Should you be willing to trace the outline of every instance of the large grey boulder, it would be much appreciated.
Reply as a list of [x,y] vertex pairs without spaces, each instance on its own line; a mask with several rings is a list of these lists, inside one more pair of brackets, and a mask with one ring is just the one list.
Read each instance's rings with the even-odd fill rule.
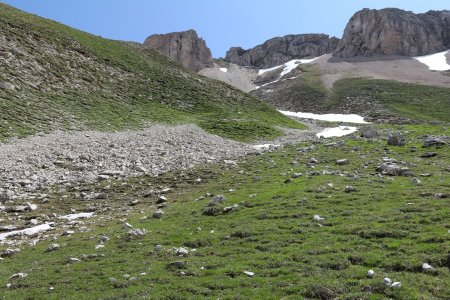
[[189,69],[196,71],[213,66],[213,61],[211,52],[202,38],[199,38],[195,30],[188,30],[188,31],[168,33],[169,34],[157,34],[149,36],[144,42],[144,46],[155,50],[162,54],[171,58],[179,62],[184,66]]
[[431,11],[419,14],[394,8],[388,8],[379,10],[366,8],[355,13],[349,21],[345,28],[343,36],[336,50],[333,55],[337,57],[347,58],[357,56],[370,57],[386,55],[419,56],[444,51],[450,48],[450,11],[446,10],[442,11]]

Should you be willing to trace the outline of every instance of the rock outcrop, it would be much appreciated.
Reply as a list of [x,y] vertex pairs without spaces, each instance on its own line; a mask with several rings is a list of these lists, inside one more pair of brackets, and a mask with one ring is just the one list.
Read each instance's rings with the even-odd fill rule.
[[438,52],[446,50],[450,48],[450,11],[430,11],[426,13],[418,14],[411,12],[393,8],[387,8],[379,10],[364,9],[354,14],[347,25],[337,48],[333,55],[337,57],[345,58],[359,56],[368,57],[386,55],[419,56]]
[[237,64],[243,66],[248,66],[260,68],[267,68],[283,64],[293,59],[299,59],[307,57],[316,57],[324,54],[331,53],[336,49],[339,39],[323,34],[302,34],[298,35],[289,35],[281,37],[275,37],[251,49],[245,50],[240,47],[233,47],[229,49],[226,54],[225,61]]
[[157,34],[149,36],[144,42],[144,46],[155,50],[166,56],[167,56],[179,62],[184,66],[189,69],[196,71],[200,70],[204,68],[213,66],[213,61],[211,52],[203,39],[199,38],[195,30],[190,30],[182,32],[176,32],[165,34]]

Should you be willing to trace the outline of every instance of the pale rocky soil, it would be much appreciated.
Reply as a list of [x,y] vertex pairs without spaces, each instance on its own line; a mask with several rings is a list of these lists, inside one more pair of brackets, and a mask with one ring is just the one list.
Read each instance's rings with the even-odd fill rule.
[[224,72],[219,69],[220,67],[216,65],[211,68],[206,68],[199,71],[198,73],[209,78],[219,80],[229,84],[245,92],[249,92],[253,90],[258,86],[254,83],[258,76],[258,70],[249,68],[242,67],[235,64],[230,63],[227,69],[227,72]]
[[[169,171],[177,171],[212,162],[217,162],[227,165],[234,164],[233,160],[246,155],[270,150],[287,144],[316,139],[315,134],[320,128],[311,122],[309,130],[284,129],[287,135],[272,141],[261,141],[252,145],[233,141],[209,134],[198,127],[190,124],[174,126],[152,125],[139,131],[109,132],[61,132],[10,140],[0,144],[0,258],[12,255],[20,250],[20,246],[26,244],[32,245],[46,239],[56,241],[60,236],[80,231],[91,231],[91,225],[114,219],[119,216],[126,217],[135,204],[145,198],[129,203],[113,203],[109,198],[111,180],[144,175],[157,176]],[[92,183],[96,186],[104,180],[107,184],[100,193],[82,186]],[[152,187],[158,190],[147,192],[153,196],[162,194],[171,189]],[[149,202],[146,208],[153,209]],[[77,220],[88,216],[88,220]],[[268,144],[263,147],[257,147],[261,144]]]
[[[28,194],[42,188],[57,184],[71,185],[132,176],[148,175],[155,176],[171,170],[177,170],[190,168],[196,165],[240,157],[250,153],[254,153],[260,151],[251,145],[228,140],[205,132],[195,125],[185,125],[173,126],[154,125],[142,130],[110,133],[104,132],[74,132],[70,133],[62,132],[13,140],[0,144],[0,201],[18,198],[27,198]],[[283,144],[313,139],[318,127],[311,131],[293,130],[286,130],[287,135],[274,141],[257,143]]]
[[[331,53],[318,58],[310,64],[320,69],[322,75],[321,78],[324,84],[327,88],[331,88],[337,80],[345,78],[366,78],[392,80],[403,82],[437,86],[450,87],[450,76],[446,76],[442,72],[429,70],[427,66],[412,58],[397,56],[390,56],[371,58],[366,58],[362,57],[343,59],[332,57]],[[210,78],[223,81],[233,86],[246,92],[254,90],[257,86],[267,82],[273,81],[273,78],[263,78],[258,75],[258,69],[245,68],[231,63],[227,73],[220,71],[218,66],[201,70],[199,74],[203,75]],[[447,61],[450,61],[450,53],[447,53]],[[282,67],[278,70],[272,73],[282,72]]]
[[332,57],[330,53],[315,60],[312,64],[316,66],[321,70],[323,83],[327,88],[331,88],[334,82],[340,79],[345,78],[365,77],[367,78],[393,80],[410,83],[437,86],[450,87],[450,77],[444,75],[440,72],[436,71],[430,71],[427,66],[414,59],[397,56],[379,58],[364,58],[340,59]]

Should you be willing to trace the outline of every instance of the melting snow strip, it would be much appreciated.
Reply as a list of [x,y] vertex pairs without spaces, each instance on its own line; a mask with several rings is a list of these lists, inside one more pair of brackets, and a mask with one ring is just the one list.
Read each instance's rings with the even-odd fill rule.
[[364,121],[364,117],[354,114],[318,114],[308,113],[296,112],[284,111],[280,110],[278,111],[287,116],[291,116],[301,118],[319,120],[323,121],[338,122],[343,122],[363,124],[367,124],[369,122]]
[[73,220],[81,218],[88,218],[93,217],[94,213],[92,212],[88,212],[90,213],[85,213],[71,214],[63,216],[60,216],[59,219],[65,219],[70,221]]
[[310,63],[317,59],[318,57],[310,59],[295,59],[287,62],[281,65],[270,68],[264,69],[260,69],[257,75],[261,75],[267,72],[269,72],[283,67],[284,68],[281,74],[280,73],[280,78],[286,74],[288,74],[300,64],[305,64]]
[[0,241],[1,241],[9,237],[14,236],[23,235],[32,236],[41,232],[47,231],[52,229],[52,225],[55,223],[45,223],[47,224],[42,224],[37,226],[20,230],[13,231],[0,234]]
[[339,137],[347,135],[353,133],[357,131],[357,127],[345,126],[338,126],[340,127],[326,128],[322,131],[316,134],[317,137],[329,138],[332,137]]
[[439,71],[443,71],[450,70],[450,66],[447,61],[446,55],[450,50],[449,50],[442,52],[424,56],[414,57],[413,58],[426,65],[427,65],[430,70]]

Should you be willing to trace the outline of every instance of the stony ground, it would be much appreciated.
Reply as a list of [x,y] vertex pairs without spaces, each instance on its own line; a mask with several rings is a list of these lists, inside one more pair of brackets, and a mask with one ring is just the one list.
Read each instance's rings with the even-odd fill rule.
[[[26,198],[26,192],[32,192],[41,188],[56,184],[65,184],[90,183],[111,178],[138,176],[147,174],[153,176],[169,171],[190,168],[196,165],[234,158],[258,151],[254,146],[229,140],[213,135],[208,134],[195,125],[186,125],[172,126],[154,125],[142,130],[110,133],[100,132],[91,132],[57,133],[46,135],[40,135],[18,140],[12,140],[6,143],[0,144],[0,189],[3,199]],[[276,144],[303,141],[314,137],[313,132],[292,130],[286,130],[287,135],[270,143]]]
[[124,299],[148,298],[155,299],[223,298],[256,299],[447,299],[449,276],[449,150],[450,135],[446,125],[371,125],[372,130],[334,139],[309,141],[262,153],[250,153],[237,159],[227,159],[185,170],[177,170],[154,176],[142,176],[103,180],[89,184],[55,185],[41,190],[36,198],[6,200],[0,205],[17,211],[0,211],[0,236],[23,229],[40,227],[46,232],[35,233],[27,231],[5,239],[0,245],[0,295],[6,299],[77,299],[81,298]]
[[[87,190],[85,185],[104,186],[111,181],[125,181],[131,177],[157,177],[168,172],[190,169],[195,166],[221,162],[234,164],[234,160],[249,154],[267,151],[287,144],[316,139],[314,134],[320,127],[311,122],[309,130],[284,129],[286,135],[273,141],[262,141],[252,144],[247,144],[225,139],[205,132],[197,126],[188,124],[175,126],[153,125],[138,131],[112,132],[62,132],[38,135],[22,139],[13,139],[0,145],[0,245],[5,244],[10,246],[38,242],[41,238],[36,230],[48,231],[56,227],[65,228],[75,225],[79,229],[78,223],[73,224],[79,212],[101,213],[100,220],[116,218],[119,211],[123,210],[123,202],[116,205],[108,200],[109,186],[94,192]],[[10,234],[21,238],[12,240],[6,237]],[[67,190],[76,191],[76,195],[68,195]],[[69,214],[74,214],[69,219],[60,217]],[[31,232],[17,232],[31,228]],[[66,201],[73,196],[76,200]],[[56,198],[57,204],[52,203]]]

